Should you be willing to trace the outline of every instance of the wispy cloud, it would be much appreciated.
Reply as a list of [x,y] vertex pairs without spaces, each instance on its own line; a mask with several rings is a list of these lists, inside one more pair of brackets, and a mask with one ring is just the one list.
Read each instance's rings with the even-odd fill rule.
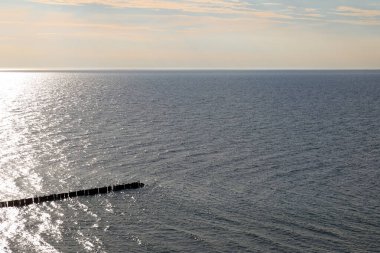
[[380,26],[380,20],[352,20],[345,19],[341,20],[332,20],[332,22],[343,24],[359,26]]
[[380,15],[380,10],[374,10],[357,8],[349,6],[339,6],[337,9],[338,13],[336,14],[345,16],[362,17],[379,17]]
[[313,13],[319,11],[317,9],[313,8],[305,8],[305,11],[308,12],[312,12]]
[[281,3],[271,2],[265,2],[267,3],[262,3],[262,5],[273,6],[281,6],[282,4]]
[[137,0],[124,1],[122,0],[32,0],[30,1],[46,4],[76,5],[83,5],[94,4],[108,6],[115,8],[126,8],[166,10],[175,10],[188,12],[203,13],[233,13],[238,12],[245,11],[249,10],[248,5],[239,1],[233,1],[213,0],[209,1],[199,0],[175,1],[165,0],[147,0],[143,1]]
[[45,4],[49,4],[72,5],[76,6],[93,4],[107,6],[114,8],[144,9],[157,10],[170,10],[188,13],[217,14],[228,14],[251,15],[264,18],[269,18],[288,19],[292,17],[272,11],[261,11],[253,8],[251,3],[235,0],[236,1],[228,0],[187,0],[181,1],[159,0],[148,0],[144,1],[136,0],[125,1],[121,0],[32,0],[30,1]]
[[345,17],[344,19],[335,19],[331,21],[333,22],[350,25],[369,26],[379,26],[380,24],[380,10],[372,9],[357,8],[350,6],[340,6],[336,8],[336,13],[338,16]]

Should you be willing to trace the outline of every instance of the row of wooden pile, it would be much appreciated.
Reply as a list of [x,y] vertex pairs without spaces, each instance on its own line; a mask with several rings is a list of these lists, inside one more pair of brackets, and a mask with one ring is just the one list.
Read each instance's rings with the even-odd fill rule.
[[139,188],[144,187],[144,184],[139,182],[134,182],[132,183],[115,185],[98,188],[95,188],[83,190],[67,192],[67,193],[54,194],[38,197],[27,198],[23,199],[15,200],[0,202],[0,208],[7,207],[20,207],[44,202],[61,200],[69,198],[73,198],[81,196],[88,196],[102,194],[106,194],[111,192],[124,190],[127,189],[135,189]]

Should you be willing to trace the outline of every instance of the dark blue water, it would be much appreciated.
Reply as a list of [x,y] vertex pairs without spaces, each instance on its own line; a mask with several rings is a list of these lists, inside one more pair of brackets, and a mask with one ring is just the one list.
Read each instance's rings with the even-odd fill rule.
[[0,208],[0,251],[9,252],[380,252],[380,71],[128,71],[120,72],[0,73],[0,201],[32,196],[141,180],[147,186],[142,189],[92,197],[86,197],[19,208]]

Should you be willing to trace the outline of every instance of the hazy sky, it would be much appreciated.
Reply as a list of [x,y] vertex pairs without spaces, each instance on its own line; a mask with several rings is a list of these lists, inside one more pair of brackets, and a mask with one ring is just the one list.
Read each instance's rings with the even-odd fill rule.
[[341,68],[380,68],[380,0],[275,0],[271,1],[259,0],[124,0],[0,0],[0,68],[232,68],[236,69]]

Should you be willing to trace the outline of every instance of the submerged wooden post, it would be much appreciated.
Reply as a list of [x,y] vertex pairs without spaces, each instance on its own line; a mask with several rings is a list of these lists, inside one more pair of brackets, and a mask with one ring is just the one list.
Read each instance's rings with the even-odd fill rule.
[[52,201],[61,200],[69,198],[73,198],[81,196],[89,196],[109,193],[113,191],[120,191],[126,189],[135,189],[144,187],[144,183],[139,182],[135,182],[127,184],[113,185],[104,187],[88,189],[75,191],[72,191],[65,193],[46,195],[45,196],[28,198],[23,199],[6,201],[0,202],[0,208],[7,207],[20,207],[40,203]]

